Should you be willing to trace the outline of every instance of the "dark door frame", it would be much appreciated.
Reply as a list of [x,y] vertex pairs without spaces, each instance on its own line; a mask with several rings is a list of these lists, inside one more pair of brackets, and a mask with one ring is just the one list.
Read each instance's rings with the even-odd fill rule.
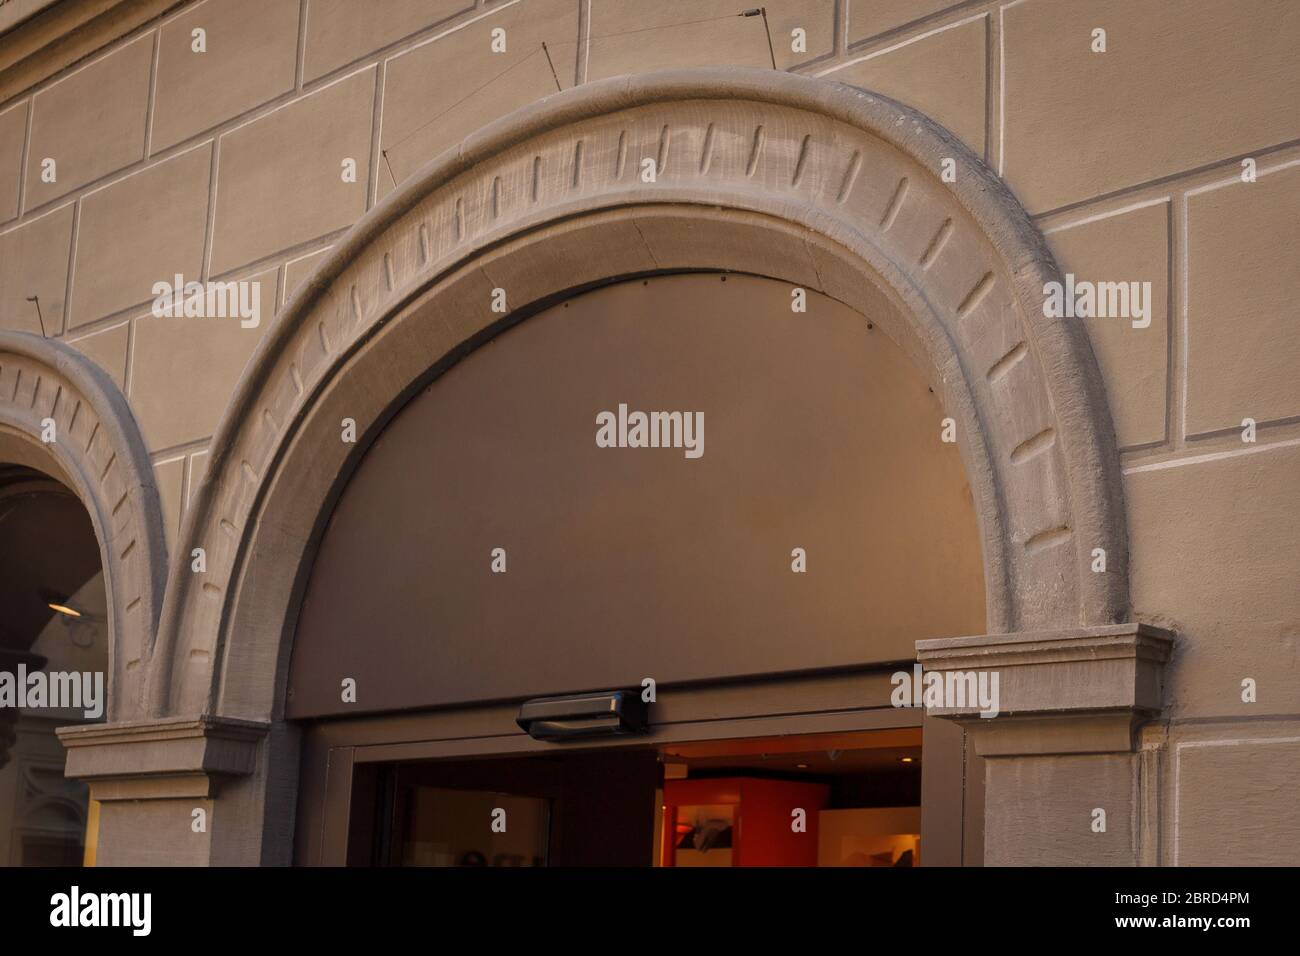
[[[979,865],[982,860],[983,772],[960,727],[945,721],[925,719],[920,709],[892,707],[890,675],[911,663],[885,667],[876,666],[769,675],[734,682],[660,688],[649,735],[587,742],[566,749],[591,751],[710,740],[923,727],[922,778],[922,860],[924,865]],[[346,866],[354,779],[360,768],[379,763],[446,758],[526,756],[556,751],[563,746],[534,740],[516,727],[517,702],[423,712],[304,722],[294,856],[296,865]]]

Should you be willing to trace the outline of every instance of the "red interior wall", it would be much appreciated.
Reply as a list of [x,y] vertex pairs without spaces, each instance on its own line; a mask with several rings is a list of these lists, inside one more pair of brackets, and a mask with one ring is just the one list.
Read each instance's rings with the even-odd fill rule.
[[[829,786],[821,784],[737,777],[696,780],[671,780],[664,783],[664,865],[672,865],[673,824],[676,819],[676,808],[681,805],[710,804],[739,805],[736,828],[733,834],[733,866],[816,866],[818,855],[818,811],[829,805]],[[802,808],[807,813],[807,829],[801,833],[792,831],[792,810]]]

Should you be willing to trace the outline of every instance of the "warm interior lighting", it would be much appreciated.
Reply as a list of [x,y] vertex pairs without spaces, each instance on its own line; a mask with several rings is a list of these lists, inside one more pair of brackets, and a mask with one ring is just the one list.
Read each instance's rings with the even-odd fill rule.
[[914,758],[906,756],[901,758],[900,758],[902,763],[912,763]]
[[73,618],[78,618],[83,617],[81,613],[73,608],[65,605],[54,602],[49,602],[47,606],[51,609],[57,612]]

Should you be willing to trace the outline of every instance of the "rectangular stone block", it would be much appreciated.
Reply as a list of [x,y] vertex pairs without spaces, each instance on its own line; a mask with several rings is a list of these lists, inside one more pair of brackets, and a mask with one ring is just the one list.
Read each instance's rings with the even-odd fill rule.
[[1169,203],[1164,201],[1049,231],[1047,238],[1061,271],[1074,275],[1074,283],[1124,283],[1131,292],[1133,283],[1150,283],[1149,327],[1134,327],[1134,322],[1144,323],[1146,319],[1124,315],[1061,320],[1084,322],[1104,381],[1119,445],[1124,448],[1162,442],[1166,437],[1169,337],[1168,306],[1169,248]]
[[[1065,749],[1042,751],[1051,753],[1100,752],[1088,738],[1079,715],[1120,715],[1123,722],[1122,749],[1128,748],[1128,720],[1130,713],[1159,712],[1162,705],[1160,673],[1175,644],[1172,633],[1142,622],[1082,628],[920,640],[916,644],[917,657],[926,670],[954,674],[965,672],[1000,673],[996,710],[1017,716],[1009,722],[978,718],[967,724],[981,753],[998,754],[1025,752],[1006,746],[1015,741],[979,738],[1009,737],[1021,723],[1039,723],[1029,737],[1055,736],[1046,725],[1050,721],[1074,731]],[[985,711],[971,696],[964,701],[928,706],[930,715],[973,717]],[[1097,727],[1098,737],[1113,740],[1111,728]]]
[[[1295,69],[1295,52],[1300,43],[1300,5],[1287,0],[1246,0],[1234,6],[1185,0],[1171,4],[1105,0],[1084,3],[1028,0],[1002,7],[1004,151],[1001,172],[1031,212],[1042,212],[1300,137],[1300,70]],[[1092,52],[1095,29],[1105,29],[1106,53]]]
[[186,495],[184,510],[188,510],[206,473],[209,453],[207,448],[190,456],[190,471]]
[[946,8],[957,5],[956,0],[856,0],[849,5],[848,28],[848,41],[852,45],[936,13]]
[[[221,136],[211,271],[215,276],[353,223],[366,210],[375,86],[375,68],[369,68],[340,80]],[[356,182],[345,182],[343,161],[356,161]]]
[[88,357],[113,378],[119,388],[124,388],[125,376],[128,357],[130,333],[130,322],[126,321],[108,328],[95,331],[74,339],[68,339],[67,343]]
[[[153,34],[146,34],[62,79],[35,96],[27,168],[26,208],[34,208],[142,158],[144,153],[150,75],[153,56]],[[41,178],[45,159],[54,160],[54,181],[48,182]]]
[[[1134,756],[1126,754],[1113,755],[1009,757],[986,759],[986,781],[985,866],[1132,866],[1136,864],[1134,801]],[[1105,832],[1094,831],[1097,809],[1105,812]]]
[[114,182],[83,197],[71,296],[70,328],[153,300],[155,282],[173,283],[177,273],[187,281],[198,280],[202,269],[208,204],[212,146],[209,142]]
[[289,261],[286,266],[283,300],[286,303],[300,284],[307,278],[316,267],[319,262],[329,251],[331,247],[327,247]]
[[211,836],[206,831],[179,843],[158,838],[158,834],[192,826],[192,809],[202,808],[211,820],[214,806],[212,799],[125,800],[117,800],[101,803],[97,852],[100,859],[111,860],[118,865],[157,866],[204,866],[208,864]]
[[386,0],[382,4],[370,0],[308,0],[304,78],[310,81],[398,40],[473,9],[474,0]]
[[181,455],[156,462],[154,467],[159,493],[166,541],[170,550],[178,535],[181,514],[185,464],[185,456]]
[[0,327],[41,334],[36,304],[26,300],[37,295],[46,335],[52,336],[63,332],[66,290],[75,204],[70,203],[0,234]]
[[26,132],[28,108],[25,102],[0,113],[0,222],[15,218],[19,211],[19,198],[22,169],[22,153]]
[[[151,148],[155,153],[255,107],[294,88],[300,7],[297,0],[205,0],[162,26],[159,48]],[[203,30],[204,51],[194,51],[194,30]]]
[[[623,0],[592,0],[588,80],[652,70],[701,66],[739,66],[771,69],[773,56],[780,70],[829,54],[833,50],[835,6],[832,0],[785,0],[767,4],[767,29],[761,16],[738,16],[743,10],[760,8],[718,0],[662,0],[656,3],[628,3]],[[804,52],[792,50],[792,30],[802,29]]]
[[[385,80],[381,145],[388,159],[380,162],[380,195],[385,194],[421,166],[483,125],[557,90],[571,87],[575,80],[578,6],[575,0],[529,0],[504,8],[389,60]],[[498,27],[506,30],[506,53],[491,52],[491,31]],[[551,60],[541,47],[545,41]]]
[[1176,749],[1176,827],[1173,865],[1184,866],[1293,866],[1300,862],[1300,768],[1300,736],[1267,739],[1262,732],[1246,738],[1181,743]]
[[[1300,445],[1246,446],[1234,453],[1214,452],[1186,463],[1172,462],[1126,468],[1123,488],[1129,527],[1131,599],[1138,620],[1172,620],[1179,636],[1177,653],[1166,671],[1166,702],[1171,717],[1236,716],[1295,713],[1300,682],[1300,589],[1295,585],[1300,556],[1300,469]],[[1242,681],[1247,677],[1258,682],[1257,703],[1242,701]]]
[[1297,324],[1297,299],[1300,295],[1300,272],[1295,253],[1300,247],[1300,162],[1259,176],[1253,184],[1238,179],[1188,196],[1188,352],[1186,424],[1188,436],[1226,428],[1239,429],[1244,418],[1262,422],[1300,415],[1300,328]]
[[986,137],[987,16],[981,15],[850,61],[823,74],[826,78],[871,90],[900,101],[924,113],[950,130],[978,155],[984,155]]
[[245,281],[260,284],[261,316],[257,328],[242,328],[239,318],[197,317],[160,318],[147,314],[135,319],[135,345],[129,396],[150,450],[162,450],[212,435],[246,364],[270,322],[277,293],[277,268],[248,276]]

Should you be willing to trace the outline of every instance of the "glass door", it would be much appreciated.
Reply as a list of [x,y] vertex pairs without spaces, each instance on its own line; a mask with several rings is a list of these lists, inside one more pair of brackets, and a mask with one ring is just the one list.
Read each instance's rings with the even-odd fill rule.
[[348,859],[353,865],[442,866],[650,865],[654,857],[656,791],[661,784],[661,766],[653,749],[463,760],[438,760],[362,765],[354,777],[353,811],[348,840]]

